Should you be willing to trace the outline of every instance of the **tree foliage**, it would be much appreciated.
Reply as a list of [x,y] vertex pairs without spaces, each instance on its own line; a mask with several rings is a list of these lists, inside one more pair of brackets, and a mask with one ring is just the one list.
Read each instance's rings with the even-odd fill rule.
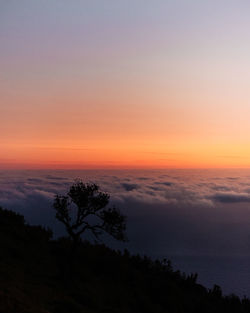
[[84,183],[80,180],[77,180],[70,188],[67,195],[62,196],[60,195],[56,195],[54,201],[53,206],[56,211],[56,218],[65,225],[67,231],[70,237],[75,243],[80,241],[81,236],[84,232],[89,231],[98,239],[104,231],[116,239],[122,241],[126,241],[126,237],[125,233],[126,227],[126,217],[120,213],[116,207],[107,208],[110,198],[109,194],[100,191],[98,185],[91,183]]

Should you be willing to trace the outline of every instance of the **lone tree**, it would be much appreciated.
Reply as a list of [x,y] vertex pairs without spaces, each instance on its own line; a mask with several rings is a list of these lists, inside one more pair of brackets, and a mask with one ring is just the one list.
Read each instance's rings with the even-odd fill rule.
[[70,188],[68,193],[64,196],[56,195],[54,201],[53,206],[56,211],[56,218],[64,224],[69,235],[75,244],[79,243],[81,239],[81,235],[86,231],[90,231],[98,239],[104,231],[116,239],[122,241],[126,241],[125,231],[126,229],[126,217],[119,212],[115,207],[107,208],[110,196],[106,193],[99,191],[99,186],[91,183],[84,183],[80,180],[77,180]]

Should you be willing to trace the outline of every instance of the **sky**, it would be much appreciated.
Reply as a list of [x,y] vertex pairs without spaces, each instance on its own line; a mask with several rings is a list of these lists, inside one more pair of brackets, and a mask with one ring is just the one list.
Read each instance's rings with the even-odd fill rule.
[[246,0],[233,1],[229,0],[170,0],[105,0],[71,0],[0,0],[0,156],[0,168],[199,168],[250,167],[250,91],[249,87],[250,73],[250,52],[249,27],[250,3]]

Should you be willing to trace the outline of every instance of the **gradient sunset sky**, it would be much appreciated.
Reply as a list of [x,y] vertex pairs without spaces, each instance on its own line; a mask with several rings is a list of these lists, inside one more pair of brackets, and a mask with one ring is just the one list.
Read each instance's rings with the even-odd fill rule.
[[207,0],[88,0],[0,0],[0,168],[191,168],[250,167],[250,2],[246,0],[233,1]]

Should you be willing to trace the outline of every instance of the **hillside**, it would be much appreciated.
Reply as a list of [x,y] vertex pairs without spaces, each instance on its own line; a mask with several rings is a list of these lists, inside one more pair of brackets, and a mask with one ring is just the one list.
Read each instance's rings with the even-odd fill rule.
[[206,313],[215,312],[250,312],[250,301],[246,299],[241,300],[234,295],[223,297],[219,287],[215,286],[212,290],[208,290],[196,282],[197,275],[186,276],[178,271],[173,271],[169,261],[154,261],[147,257],[131,256],[128,251],[121,252],[112,250],[104,245],[93,245],[87,242],[82,242],[77,250],[73,250],[71,241],[65,238],[57,240],[52,240],[52,232],[39,226],[31,226],[26,224],[23,216],[0,208],[0,313],[7,313],[13,312],[18,313],[49,313],[78,313],[82,312],[91,313],[140,313],[159,313],[164,312],[177,313],[202,312]]

